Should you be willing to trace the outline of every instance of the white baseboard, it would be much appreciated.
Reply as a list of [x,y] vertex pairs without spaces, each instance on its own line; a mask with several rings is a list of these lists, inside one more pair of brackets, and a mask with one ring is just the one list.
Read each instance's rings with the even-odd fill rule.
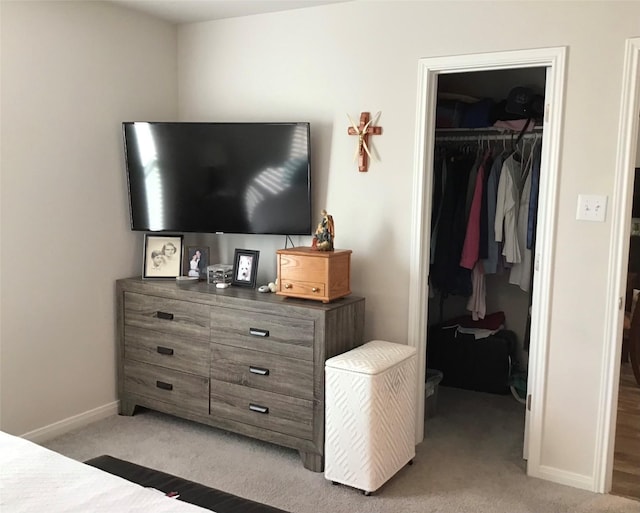
[[529,474],[533,477],[536,477],[553,482],[593,492],[597,492],[595,482],[593,476],[589,476],[566,471],[551,467],[545,466],[540,466],[535,474]]
[[87,425],[93,422],[109,417],[118,413],[119,400],[110,403],[68,418],[26,433],[20,436],[35,443],[42,443],[73,430]]

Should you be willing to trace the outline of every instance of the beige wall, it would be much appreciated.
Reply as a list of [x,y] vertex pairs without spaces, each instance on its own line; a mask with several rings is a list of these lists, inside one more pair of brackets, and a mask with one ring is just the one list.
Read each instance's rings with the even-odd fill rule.
[[[353,249],[353,292],[366,296],[366,338],[407,341],[409,267],[418,59],[426,57],[559,46],[568,46],[567,75],[560,165],[558,217],[553,238],[555,244],[547,390],[540,465],[572,481],[591,482],[597,447],[597,425],[605,343],[605,308],[614,298],[607,298],[607,271],[611,231],[610,212],[605,223],[588,223],[575,220],[578,193],[613,195],[623,56],[625,39],[639,35],[640,2],[393,2],[352,2],[294,11],[182,26],[179,30],[179,108],[184,119],[253,120],[303,120],[312,122],[314,193],[317,211],[326,206],[335,219],[337,246]],[[358,173],[352,158],[356,139],[347,135],[347,113],[356,116],[362,111],[378,112],[384,133],[372,139],[382,161],[372,163],[369,173]]]
[[124,119],[173,118],[176,114],[176,29],[172,25],[100,2],[2,2],[1,7],[1,254],[1,350],[0,354],[1,430],[21,435],[116,401],[114,326],[114,279],[140,273],[141,236],[129,231],[120,125]]

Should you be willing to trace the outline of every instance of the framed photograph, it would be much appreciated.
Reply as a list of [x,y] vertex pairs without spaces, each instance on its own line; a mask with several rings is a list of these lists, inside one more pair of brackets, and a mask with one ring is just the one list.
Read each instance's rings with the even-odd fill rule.
[[234,285],[255,288],[257,275],[259,251],[240,249],[235,249],[232,284]]
[[143,279],[152,278],[175,278],[181,274],[183,249],[182,247],[183,235],[160,235],[147,233],[145,235],[143,261]]
[[198,277],[201,280],[206,280],[207,276],[207,268],[209,264],[209,248],[201,246],[187,246],[185,253],[184,266],[184,276]]

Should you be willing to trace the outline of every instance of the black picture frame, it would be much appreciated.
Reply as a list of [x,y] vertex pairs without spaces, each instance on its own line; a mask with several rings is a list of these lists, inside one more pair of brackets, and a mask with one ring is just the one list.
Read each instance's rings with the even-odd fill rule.
[[180,275],[182,269],[183,239],[183,235],[172,235],[164,234],[162,235],[147,233],[144,239],[142,279],[174,279]]
[[253,288],[255,288],[256,283],[259,255],[259,251],[242,249],[235,249],[234,255],[233,274],[232,285]]
[[207,268],[209,265],[209,248],[204,246],[187,246],[185,249],[183,272],[185,276],[196,277],[200,280],[207,280]]

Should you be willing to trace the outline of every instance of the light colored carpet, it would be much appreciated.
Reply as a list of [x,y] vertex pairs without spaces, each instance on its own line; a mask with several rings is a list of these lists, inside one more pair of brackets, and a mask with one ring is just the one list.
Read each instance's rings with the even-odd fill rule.
[[525,476],[525,464],[521,458],[524,408],[511,397],[477,393],[439,386],[436,416],[427,423],[425,441],[418,446],[414,465],[405,467],[370,498],[355,489],[329,483],[321,473],[314,473],[304,469],[296,451],[254,440],[147,410],[138,411],[133,417],[114,416],[57,438],[45,444],[49,448],[81,461],[104,453],[160,470],[295,513],[374,513],[378,512],[399,513],[640,513],[640,503],[616,496],[596,494]]

